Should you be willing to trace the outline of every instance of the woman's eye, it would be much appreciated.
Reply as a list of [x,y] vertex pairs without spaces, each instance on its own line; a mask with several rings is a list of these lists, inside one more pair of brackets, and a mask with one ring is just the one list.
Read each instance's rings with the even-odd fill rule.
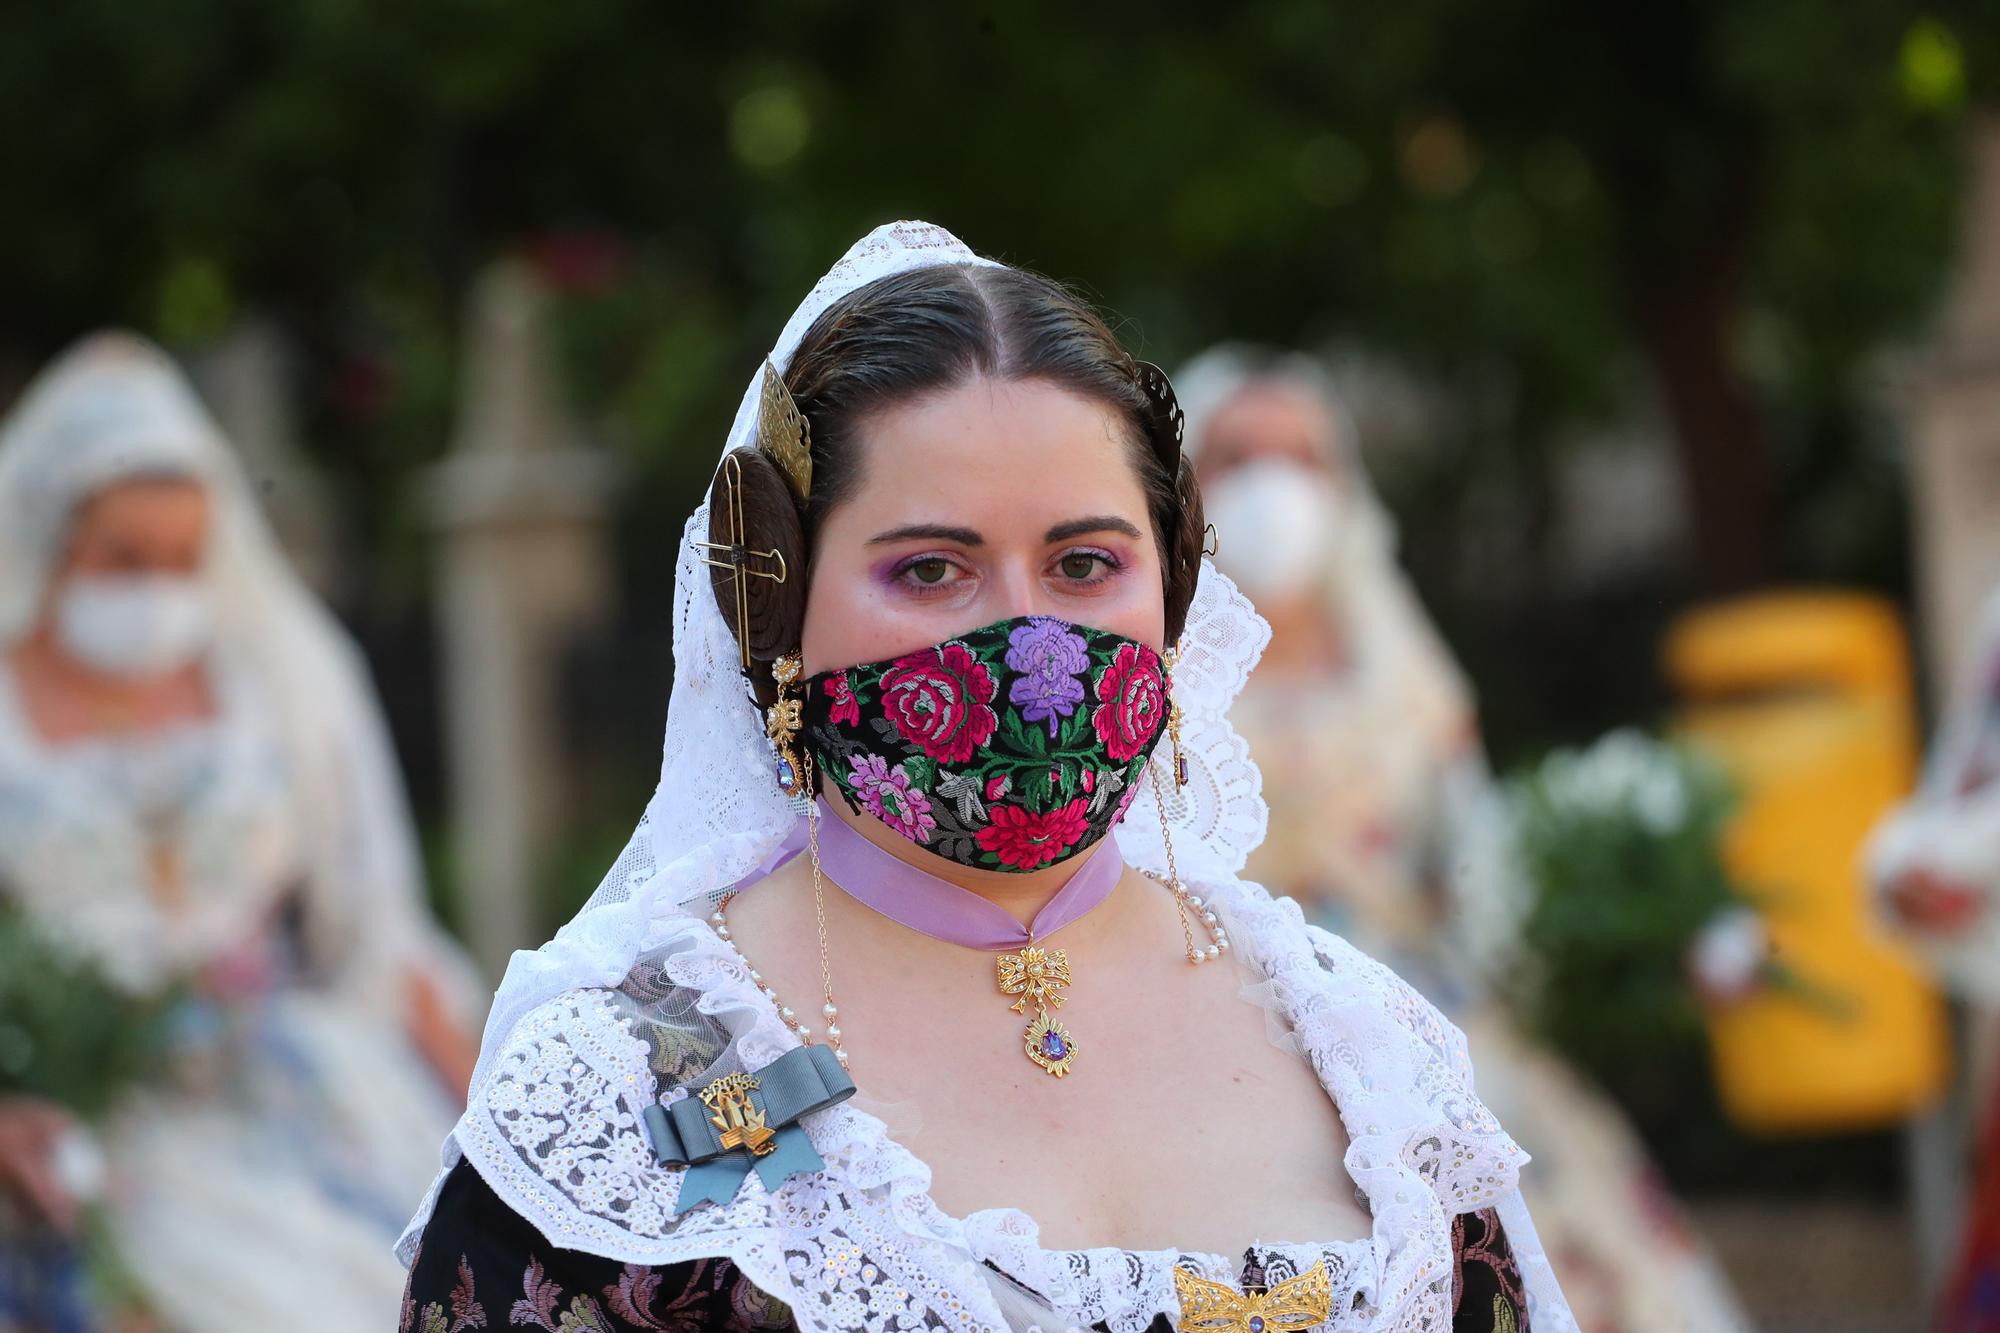
[[1101,583],[1116,573],[1122,567],[1115,558],[1103,552],[1093,551],[1076,551],[1064,555],[1058,561],[1056,567],[1063,578],[1076,583]]
[[936,585],[945,581],[950,575],[951,567],[949,562],[941,558],[920,559],[907,567],[907,571],[918,583],[926,585]]
[[1066,578],[1079,581],[1088,579],[1094,575],[1100,562],[1100,557],[1088,554],[1072,554],[1062,558],[1058,567]]

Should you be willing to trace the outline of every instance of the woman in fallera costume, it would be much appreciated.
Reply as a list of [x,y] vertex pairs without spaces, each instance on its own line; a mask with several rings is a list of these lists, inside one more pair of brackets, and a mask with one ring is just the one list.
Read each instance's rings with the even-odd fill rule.
[[1466,1032],[1481,1073],[1481,1097],[1537,1159],[1522,1185],[1579,1324],[1594,1330],[1726,1333],[1749,1326],[1719,1267],[1702,1247],[1619,1111],[1558,1059],[1519,1034],[1496,993],[1523,891],[1510,875],[1501,802],[1483,758],[1471,690],[1397,562],[1394,521],[1372,487],[1351,421],[1318,364],[1306,356],[1231,345],[1207,352],[1175,376],[1189,415],[1188,442],[1220,540],[1218,561],[1273,624],[1272,644],[1229,715],[1263,770],[1270,807],[1269,834],[1250,857],[1246,874],[1272,892],[1293,895],[1311,919],[1393,966]]
[[1962,1234],[1933,1323],[1938,1333],[2000,1333],[2000,1046],[1993,1014],[2000,1009],[2000,587],[1986,601],[1975,643],[1957,678],[1917,793],[1876,831],[1869,849],[1870,871],[1886,915],[1924,951],[1940,979],[1971,1006],[1974,1049],[1968,1063],[1975,1083],[1976,1138]]
[[[134,337],[103,334],[77,347],[35,381],[0,427],[0,907],[66,956],[81,960],[135,1003],[173,1003],[158,1072],[123,1093],[99,1131],[108,1167],[102,1212],[117,1260],[136,1283],[138,1299],[166,1328],[214,1333],[300,1327],[342,1331],[376,1326],[395,1309],[402,1274],[389,1253],[409,1195],[431,1172],[422,1145],[451,1123],[470,1067],[481,988],[424,909],[414,839],[388,740],[359,653],[284,562],[234,453],[168,357]],[[0,1104],[0,1212],[37,1214],[57,1229],[77,1212],[57,1166],[70,1125],[60,1107],[17,1097]],[[53,1276],[47,1265],[10,1266],[0,1239],[0,1306],[36,1326],[34,1286]]]
[[1257,770],[1224,717],[1267,637],[1247,602],[1201,558],[1203,515],[1166,377],[1125,354],[1096,315],[1047,279],[979,259],[939,228],[902,222],[868,235],[809,293],[745,393],[708,501],[688,522],[677,567],[674,684],[660,785],[627,849],[578,919],[508,971],[445,1172],[405,1238],[412,1269],[403,1327],[926,1329],[1573,1330],[1517,1187],[1525,1156],[1476,1098],[1461,1037],[1394,975],[1237,876],[1265,823]]

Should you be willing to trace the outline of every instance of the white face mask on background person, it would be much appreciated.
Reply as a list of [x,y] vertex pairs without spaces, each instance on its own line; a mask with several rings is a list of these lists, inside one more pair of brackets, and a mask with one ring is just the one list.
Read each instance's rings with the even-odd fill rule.
[[213,635],[213,612],[208,588],[198,579],[183,575],[82,575],[71,578],[58,595],[55,630],[64,649],[81,663],[108,675],[134,678],[167,673],[188,664],[210,645]]
[[1299,599],[1327,578],[1344,522],[1343,498],[1328,474],[1286,458],[1264,458],[1233,468],[1203,490],[1205,516],[1217,529],[1217,566],[1255,602],[1283,602]]

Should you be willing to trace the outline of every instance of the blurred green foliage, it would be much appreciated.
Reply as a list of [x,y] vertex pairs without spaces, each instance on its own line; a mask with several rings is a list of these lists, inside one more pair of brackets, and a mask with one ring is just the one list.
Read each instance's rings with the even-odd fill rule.
[[1637,641],[1585,680],[1538,686],[1581,657],[1560,639],[1577,608],[1505,607],[1455,585],[1457,535],[1499,495],[1525,527],[1522,587],[1554,583],[1546,531],[1560,456],[1599,423],[1664,412],[1679,440],[1699,529],[1690,562],[1589,611],[1591,624],[1645,622],[1695,589],[1790,576],[1900,586],[1905,546],[1895,453],[1878,411],[1874,356],[1922,330],[1952,252],[1965,125],[1996,82],[2000,5],[1742,0],[1617,7],[1572,0],[1274,0],[1116,8],[793,2],[695,11],[632,0],[306,0],[277,6],[246,0],[0,6],[0,254],[7,255],[0,388],[90,326],[129,322],[177,344],[199,343],[251,308],[275,317],[303,344],[306,429],[371,563],[350,616],[410,619],[429,591],[412,475],[449,443],[465,293],[492,256],[529,254],[563,291],[561,339],[574,397],[596,429],[631,456],[622,549],[630,610],[662,625],[670,527],[693,502],[743,382],[801,292],[864,229],[895,216],[928,216],[985,250],[1077,283],[1111,310],[1140,353],[1168,364],[1223,336],[1292,344],[1353,340],[1415,372],[1443,410],[1420,464],[1388,481],[1418,580],[1483,683],[1501,752],[1636,713]]
[[107,1112],[124,1091],[161,1070],[171,1000],[132,997],[117,989],[90,963],[60,946],[16,909],[0,909],[0,1095],[30,1095],[56,1102],[81,1117],[92,1118]]
[[1652,1071],[1677,1066],[1703,1045],[1703,1025],[1687,962],[1696,936],[1727,909],[1744,905],[1724,868],[1721,839],[1736,798],[1724,774],[1685,750],[1630,732],[1618,732],[1581,751],[1557,751],[1511,781],[1519,850],[1533,895],[1521,929],[1526,961],[1517,1002],[1527,1024],[1562,1054],[1624,1098],[1643,1107],[1653,1101]]
[[62,6],[8,6],[0,20],[0,155],[10,187],[0,237],[10,268],[9,351],[30,361],[87,326],[115,319],[182,341],[214,333],[239,306],[272,308],[316,348],[327,451],[376,481],[439,449],[450,405],[429,344],[451,344],[467,280],[495,252],[566,236],[605,237],[618,253],[597,287],[623,337],[590,350],[585,398],[655,450],[721,419],[745,365],[809,281],[861,230],[892,215],[930,215],[986,249],[1083,283],[1129,319],[1144,351],[1168,361],[1223,333],[1290,343],[1344,331],[1412,359],[1477,403],[1456,461],[1474,470],[1515,464],[1557,421],[1623,404],[1644,357],[1633,305],[1689,281],[1716,249],[1744,251],[1733,303],[1743,345],[1728,352],[1780,409],[1848,393],[1856,361],[1922,313],[1950,238],[1956,117],[1987,75],[1987,7],[1920,11],[1887,2],[1825,7],[1796,0],[1625,7],[1566,0],[1434,0],[1338,5],[1295,0],[1149,10],[796,3],[691,13],[633,0],[433,0],[429,3],[79,0]]
[[[1519,855],[1530,889],[1519,964],[1511,971],[1508,998],[1524,1025],[1605,1090],[1632,1119],[1656,1162],[1678,1190],[1743,1194],[1763,1191],[1817,1197],[1897,1198],[1907,1188],[1901,1131],[1781,1138],[1746,1135],[1728,1119],[1715,1084],[1701,1004],[1688,966],[1694,943],[1707,927],[1740,923],[1760,895],[1756,886],[1733,884],[1721,855],[1723,831],[1739,800],[1728,777],[1698,753],[1630,731],[1618,731],[1580,749],[1557,750],[1515,772],[1508,781]],[[1818,988],[1768,958],[1751,974],[1755,984],[1789,988],[1806,1004],[1822,1002]]]

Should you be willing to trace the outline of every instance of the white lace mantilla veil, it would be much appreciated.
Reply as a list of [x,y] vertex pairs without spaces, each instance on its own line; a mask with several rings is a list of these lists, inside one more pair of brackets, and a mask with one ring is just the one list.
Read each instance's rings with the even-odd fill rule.
[[[706,503],[685,524],[676,571],[673,682],[659,785],[629,843],[586,906],[541,949],[514,954],[491,1010],[466,1114],[444,1147],[445,1172],[468,1156],[497,1195],[554,1243],[629,1263],[655,1265],[726,1256],[809,1330],[1062,1328],[1078,1321],[1134,1331],[1177,1306],[1169,1275],[1176,1256],[1039,1250],[1033,1219],[1008,1208],[951,1219],[928,1198],[930,1169],[891,1139],[883,1122],[847,1102],[801,1121],[828,1168],[767,1193],[752,1175],[731,1205],[673,1214],[681,1174],[657,1164],[637,1119],[648,1099],[674,1097],[631,1020],[675,987],[728,1041],[707,1070],[761,1066],[798,1043],[704,918],[712,901],[772,859],[802,815],[776,787],[772,756],[697,544],[708,535]],[[1191,782],[1163,788],[1182,877],[1220,898],[1234,919],[1232,938],[1263,965],[1258,1000],[1283,1013],[1351,1125],[1350,1167],[1377,1214],[1378,1268],[1363,1285],[1383,1317],[1352,1328],[1449,1329],[1451,1210],[1497,1205],[1529,1279],[1537,1329],[1573,1328],[1513,1184],[1523,1155],[1473,1097],[1461,1037],[1401,982],[1333,937],[1308,933],[1295,908],[1235,879],[1266,827],[1259,773],[1225,715],[1268,639],[1268,628],[1227,580],[1204,564],[1174,679]],[[787,323],[768,359],[782,373],[813,320],[839,298],[883,276],[933,265],[990,265],[936,225],[898,221],[867,234],[819,281]],[[1117,835],[1127,861],[1164,870],[1166,842],[1149,793],[1134,801]],[[762,365],[750,379],[721,454],[755,443]],[[398,1248],[411,1263],[438,1191],[433,1187]],[[619,992],[649,959],[658,964],[636,996]],[[1003,1257],[1016,1282],[998,1281],[987,1261]]]
[[0,424],[0,653],[34,627],[75,509],[95,492],[128,477],[167,475],[197,480],[210,497],[211,529],[200,577],[208,583],[216,621],[213,651],[219,664],[252,682],[275,721],[295,783],[291,801],[306,850],[305,908],[316,961],[343,996],[400,1023],[406,968],[435,977],[468,1030],[480,1013],[481,987],[469,962],[434,923],[423,903],[421,865],[393,748],[361,655],[350,638],[295,574],[266,521],[238,456],[170,357],[135,334],[99,333],[81,341],[35,378]]

